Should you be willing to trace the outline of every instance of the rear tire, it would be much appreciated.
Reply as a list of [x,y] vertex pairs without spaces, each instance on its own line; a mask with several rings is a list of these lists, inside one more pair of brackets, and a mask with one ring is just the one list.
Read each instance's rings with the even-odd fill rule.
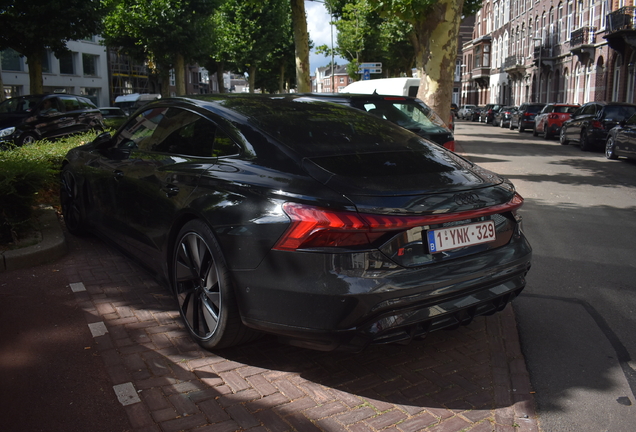
[[524,133],[525,131],[525,130],[522,123],[520,122],[518,126],[518,132],[520,133]]
[[551,139],[552,135],[549,131],[549,129],[546,124],[546,126],[544,128],[543,135],[543,139],[547,140]]
[[581,133],[580,140],[580,147],[582,151],[590,151],[591,149],[591,145],[588,138],[585,130],[584,129]]
[[209,226],[200,220],[194,220],[187,223],[179,232],[173,253],[171,266],[172,272],[172,287],[180,312],[190,336],[200,345],[207,350],[218,349],[238,345],[254,339],[255,333],[243,325],[236,300],[228,268],[219,246]]
[[535,125],[533,128],[533,136],[536,137],[539,135]]

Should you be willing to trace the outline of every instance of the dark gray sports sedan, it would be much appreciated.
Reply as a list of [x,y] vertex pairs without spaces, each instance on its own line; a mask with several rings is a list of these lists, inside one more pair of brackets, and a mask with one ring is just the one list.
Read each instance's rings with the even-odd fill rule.
[[189,333],[205,348],[215,349],[247,342],[260,332],[275,334],[287,343],[321,350],[344,349],[359,350],[372,343],[406,342],[435,330],[469,323],[475,316],[498,312],[523,290],[531,259],[531,248],[521,229],[519,209],[523,201],[510,182],[406,130],[360,110],[295,96],[226,95],[158,100],[140,109],[115,135],[101,134],[92,143],[70,150],[63,164],[61,195],[65,223],[71,233],[93,232],[112,242],[160,277],[171,288]]

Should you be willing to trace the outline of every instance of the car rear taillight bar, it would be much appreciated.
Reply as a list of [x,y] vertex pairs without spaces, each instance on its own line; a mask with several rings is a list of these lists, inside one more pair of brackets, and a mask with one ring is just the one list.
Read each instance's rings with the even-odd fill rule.
[[283,210],[291,220],[290,226],[278,241],[273,249],[282,251],[326,247],[347,247],[369,245],[387,232],[407,230],[416,227],[440,224],[457,221],[473,219],[508,212],[515,212],[523,203],[523,198],[516,192],[512,199],[506,203],[479,209],[443,214],[436,214],[421,216],[401,216],[370,214],[356,212],[338,211],[289,202],[282,205]]

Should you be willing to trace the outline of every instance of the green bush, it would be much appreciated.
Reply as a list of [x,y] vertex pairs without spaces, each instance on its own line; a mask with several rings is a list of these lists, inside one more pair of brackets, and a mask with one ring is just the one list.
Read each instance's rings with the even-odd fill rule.
[[[57,205],[57,192],[59,188],[59,173],[64,156],[70,149],[83,144],[94,139],[97,133],[91,132],[84,134],[71,136],[54,142],[46,141],[39,141],[27,146],[11,148],[0,152],[0,244],[6,244],[18,241],[23,235],[31,230],[35,204],[39,203],[53,205]],[[41,202],[43,200],[54,202]]]

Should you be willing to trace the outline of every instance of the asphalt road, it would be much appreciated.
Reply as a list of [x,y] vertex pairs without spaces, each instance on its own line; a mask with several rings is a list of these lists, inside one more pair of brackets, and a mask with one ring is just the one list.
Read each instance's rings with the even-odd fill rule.
[[521,133],[484,124],[461,121],[456,124],[456,139],[459,153],[486,168],[508,177],[526,200],[522,210],[524,229],[534,249],[533,269],[529,272],[527,289],[514,303],[523,349],[535,394],[541,429],[547,432],[576,431],[630,432],[635,430],[636,420],[636,315],[636,161],[608,161],[601,152],[584,152],[576,145],[563,146],[556,140],[545,141],[529,132]]

